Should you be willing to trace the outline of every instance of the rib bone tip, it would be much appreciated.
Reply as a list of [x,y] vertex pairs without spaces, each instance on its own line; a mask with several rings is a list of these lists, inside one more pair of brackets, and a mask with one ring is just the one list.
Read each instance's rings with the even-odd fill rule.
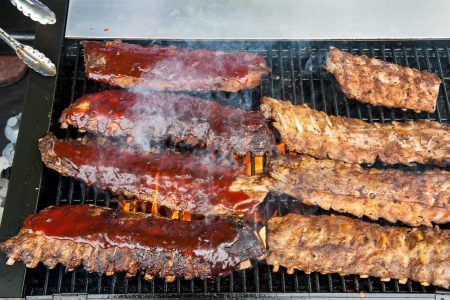
[[390,278],[381,278],[380,280],[383,282],[389,282],[390,280]]
[[175,275],[171,276],[167,276],[165,277],[165,281],[169,283],[175,281],[176,277]]
[[248,260],[241,262],[239,265],[239,269],[241,270],[246,269],[251,267],[251,265],[252,265],[250,260]]
[[425,281],[421,282],[421,285],[424,286],[428,286],[431,284],[429,282]]
[[273,267],[273,268],[272,272],[275,273],[279,271],[280,264],[279,266],[279,264],[275,264]]
[[400,284],[406,284],[406,283],[408,279],[406,278],[401,278],[403,279],[399,279],[398,282]]
[[266,248],[266,228],[265,226],[260,229],[259,234],[258,234],[263,244],[264,248]]
[[36,267],[37,263],[36,262],[33,262],[26,264],[27,269],[28,268],[32,268]]
[[294,268],[291,267],[287,269],[287,274],[292,275],[294,272]]
[[5,263],[8,265],[13,265],[15,262],[16,261],[12,258],[8,258],[7,262]]
[[144,276],[144,280],[147,280],[148,281],[153,279],[153,276],[149,274],[145,274]]
[[111,276],[115,273],[112,271],[108,271],[110,272],[106,272],[106,276]]
[[360,278],[367,278],[370,277],[366,274],[362,274],[361,273]]

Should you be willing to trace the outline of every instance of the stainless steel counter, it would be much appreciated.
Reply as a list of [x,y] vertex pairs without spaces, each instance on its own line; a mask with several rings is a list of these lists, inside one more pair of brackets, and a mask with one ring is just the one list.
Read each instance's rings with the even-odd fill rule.
[[165,39],[412,39],[450,38],[450,1],[429,0],[301,0],[129,0],[70,0],[66,35],[70,38],[102,38]]

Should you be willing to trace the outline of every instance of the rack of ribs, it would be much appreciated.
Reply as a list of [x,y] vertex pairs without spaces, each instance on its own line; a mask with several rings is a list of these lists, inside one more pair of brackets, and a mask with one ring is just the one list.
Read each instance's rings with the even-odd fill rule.
[[292,274],[296,268],[308,274],[312,272],[319,272],[323,274],[336,273],[343,275],[358,274],[363,278],[370,276],[380,277],[382,281],[387,281],[391,278],[399,279],[399,283],[404,284],[409,279],[420,282],[424,285],[433,284],[447,289],[450,284],[450,231],[436,228],[408,228],[384,226],[342,216],[306,216],[294,214],[290,214],[285,216],[272,218],[268,223],[268,242],[269,251],[265,262],[274,266],[274,271],[278,270],[280,265],[286,267],[288,274]]
[[268,74],[270,70],[263,57],[247,52],[229,52],[201,49],[196,50],[172,47],[154,46],[145,46],[116,42],[102,42],[86,41],[82,43],[85,53],[85,68],[86,78],[125,88],[137,86],[160,91],[217,91],[236,92],[241,90],[254,88],[260,85],[262,76]]
[[[107,189],[114,193],[138,200],[155,202],[172,210],[184,211],[195,214],[210,215],[241,215],[253,212],[258,204],[262,202],[265,196],[265,192],[253,191],[251,198],[248,193],[232,188],[233,181],[240,177],[247,177],[243,168],[239,167],[235,160],[227,157],[221,159],[200,154],[180,153],[168,150],[157,152],[143,152],[130,147],[121,148],[111,142],[97,143],[87,139],[71,140],[59,140],[52,133],[38,141],[42,159],[46,166],[57,171],[64,176],[69,176],[83,181],[88,185],[95,185],[102,190]],[[253,187],[248,187],[250,192]]]
[[249,152],[260,155],[275,148],[274,138],[266,123],[266,121],[260,112],[251,112],[221,104],[217,102],[180,94],[160,93],[138,94],[122,90],[107,90],[101,92],[85,95],[62,112],[60,120],[63,128],[72,125],[76,127],[81,131],[86,131],[107,136],[118,137],[127,136],[140,141],[144,139],[158,141],[168,141],[174,144],[205,147],[219,151],[226,151],[230,150],[239,155],[244,156]]
[[416,163],[422,164],[433,163],[439,165],[444,165],[450,163],[450,125],[427,120],[411,121],[401,123],[393,122],[389,124],[370,123],[355,119],[328,115],[323,112],[312,109],[305,105],[293,105],[287,101],[280,101],[264,96],[261,109],[266,118],[274,120],[274,126],[280,133],[283,141],[289,150],[323,159],[327,158],[352,163],[366,163],[371,164],[375,162],[377,158],[386,163],[391,164],[399,163],[409,165]]
[[144,272],[144,279],[149,280],[155,276],[165,277],[167,281],[173,281],[177,275],[189,279],[194,277],[207,278],[230,273],[235,268],[246,268],[251,266],[250,259],[256,259],[265,253],[259,237],[248,227],[239,221],[218,218],[198,220],[188,222],[154,217],[141,213],[132,213],[84,204],[85,205],[66,205],[49,207],[38,213],[27,217],[19,234],[0,244],[0,248],[9,258],[6,264],[10,265],[21,259],[28,267],[33,268],[40,262],[53,269],[59,262],[70,271],[82,264],[87,271],[105,273],[110,276],[115,272],[126,272],[126,277],[132,277],[139,271]]
[[274,180],[271,187],[274,192],[285,193],[308,205],[316,205],[327,210],[331,209],[341,212],[349,213],[358,217],[366,216],[374,220],[381,218],[393,222],[400,221],[411,226],[432,226],[432,223],[443,224],[450,222],[450,210],[449,206],[450,192],[450,172],[438,169],[416,172],[387,169],[368,169],[359,165],[330,160],[320,160],[307,156],[278,156],[269,160],[268,167],[268,172]]
[[436,102],[439,91],[439,87],[442,81],[437,75],[424,71],[420,71],[416,69],[397,65],[363,55],[359,56],[345,52],[331,46],[326,62],[325,68],[334,75],[344,94],[349,98],[358,100],[362,102],[377,106],[382,106],[413,110],[417,112],[423,111],[428,112],[434,112],[436,108]]

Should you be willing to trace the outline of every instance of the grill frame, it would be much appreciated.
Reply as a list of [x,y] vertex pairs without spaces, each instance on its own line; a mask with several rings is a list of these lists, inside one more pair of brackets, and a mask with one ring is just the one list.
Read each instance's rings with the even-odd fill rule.
[[[25,216],[55,203],[47,196],[54,195],[57,203],[81,203],[91,196],[92,203],[100,205],[116,205],[116,200],[108,193],[99,193],[95,188],[87,189],[84,184],[65,178],[42,166],[37,148],[36,141],[50,130],[55,131],[58,137],[76,137],[76,132],[57,129],[56,122],[62,109],[83,93],[108,87],[103,84],[86,81],[80,69],[82,62],[81,49],[77,40],[64,40],[64,25],[62,21],[56,28],[39,26],[36,35],[36,46],[45,51],[57,65],[60,72],[57,78],[44,78],[30,71],[23,121],[17,145],[16,160],[13,169],[10,188],[6,203],[4,220],[0,229],[1,241],[17,233]],[[319,298],[321,292],[327,291],[334,294],[335,286],[341,284],[342,290],[336,297],[360,297],[353,292],[382,292],[384,297],[389,297],[390,292],[399,292],[403,290],[396,280],[388,284],[373,278],[359,280],[356,276],[334,279],[340,276],[315,274],[307,275],[296,272],[293,276],[287,275],[284,268],[276,274],[272,274],[269,267],[262,263],[255,268],[211,281],[194,280],[186,283],[181,279],[169,284],[157,279],[148,283],[138,277],[135,285],[138,290],[131,289],[128,281],[121,282],[120,275],[109,276],[84,273],[85,290],[76,288],[81,270],[65,274],[62,265],[49,272],[41,265],[36,269],[25,270],[21,263],[5,267],[6,258],[2,255],[0,261],[0,281],[0,296],[11,297],[72,293],[95,294],[112,294],[119,299],[123,293],[139,294],[152,297],[188,297],[192,298],[217,296],[258,297],[287,297],[307,295]],[[449,41],[382,41],[386,45],[390,45],[394,50],[365,47],[381,41],[277,41],[252,42],[240,41],[225,41],[235,49],[261,49],[261,45],[273,44],[271,50],[266,52],[266,59],[274,71],[263,82],[259,90],[237,93],[245,100],[233,102],[248,108],[257,109],[257,102],[248,103],[248,98],[256,99],[263,95],[286,99],[293,95],[295,104],[303,103],[302,99],[312,98],[311,106],[329,112],[343,112],[346,116],[359,117],[368,121],[390,121],[393,116],[400,120],[410,117],[414,119],[418,114],[391,109],[379,109],[354,101],[348,101],[339,92],[335,81],[331,86],[331,90],[326,89],[327,74],[304,73],[300,50],[301,45],[321,45],[317,52],[321,55],[329,44],[346,49],[345,46],[359,44],[356,48],[351,46],[352,52],[367,48],[369,55],[381,51],[381,58],[405,64],[397,60],[421,50],[417,47],[409,49],[409,45],[432,45],[430,49],[422,53],[426,68],[437,69],[444,82],[439,98],[440,110],[433,115],[437,121],[450,122],[450,111],[448,93],[450,80]],[[440,291],[433,288],[424,288],[408,281],[406,294],[392,294],[393,297],[435,297]],[[266,217],[271,215],[276,208],[280,214],[292,209],[293,202],[287,197],[268,199],[264,208]],[[180,46],[223,48],[222,41],[206,41],[175,42],[161,41]],[[49,4],[59,15],[66,15],[68,1],[53,0]],[[429,57],[438,57],[444,50],[448,68],[443,68],[441,59],[434,66]],[[293,45],[299,47],[297,61],[290,50],[283,52],[283,45]],[[236,94],[213,93],[213,98],[232,98]],[[71,61],[63,55],[76,51],[76,56]],[[313,48],[305,48],[306,55],[314,54]],[[67,76],[71,67],[76,76]],[[331,92],[331,108],[326,102]],[[252,157],[252,173],[254,174],[254,157]],[[69,84],[70,89],[63,89],[63,84]],[[312,61],[313,68],[321,63]],[[345,102],[337,105],[342,96]],[[291,73],[291,80],[285,78]],[[130,41],[145,43],[149,41]],[[37,280],[38,288],[33,286]],[[42,285],[43,293],[38,290]],[[58,43],[53,42],[56,36]],[[184,288],[187,283],[187,293]],[[285,65],[291,66],[286,70]]]

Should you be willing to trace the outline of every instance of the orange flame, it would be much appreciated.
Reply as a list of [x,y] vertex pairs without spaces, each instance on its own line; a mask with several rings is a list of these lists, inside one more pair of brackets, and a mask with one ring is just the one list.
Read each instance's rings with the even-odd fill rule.
[[131,202],[131,210],[134,212],[138,212],[139,210],[139,201],[137,199],[133,199]]
[[[255,174],[259,174],[263,173],[263,157],[261,156],[255,156],[254,160],[255,166]],[[243,156],[243,163],[245,164],[246,168],[246,172],[248,176],[251,176],[251,156],[249,152],[244,158]]]
[[278,144],[277,147],[281,154],[284,154],[282,155],[286,154],[286,148],[284,143],[280,143],[282,144]]
[[159,215],[158,210],[158,204],[156,202],[152,202],[151,210],[151,214],[154,216],[158,216]]
[[243,159],[243,163],[245,164],[246,168],[246,172],[248,176],[251,176],[251,156],[249,152]]
[[159,215],[158,210],[158,205],[156,202],[159,196],[160,190],[159,186],[160,176],[159,172],[157,172],[155,176],[155,191],[154,200],[156,200],[151,203],[151,214],[155,216],[157,216]]
[[256,156],[255,159],[255,174],[259,174],[263,173],[263,157],[261,156]]
[[192,215],[190,213],[186,212],[181,212],[180,215],[180,220],[187,221],[191,221],[192,219]]
[[160,175],[158,171],[155,176],[155,200],[159,195],[159,185]]
[[271,217],[276,217],[278,213],[278,211],[276,208],[273,213],[273,216]]
[[118,201],[119,209],[122,211],[128,212],[130,211],[131,203],[128,201],[122,200],[124,199],[119,199]]
[[173,211],[171,217],[171,219],[178,219],[180,218],[180,214],[179,211]]

